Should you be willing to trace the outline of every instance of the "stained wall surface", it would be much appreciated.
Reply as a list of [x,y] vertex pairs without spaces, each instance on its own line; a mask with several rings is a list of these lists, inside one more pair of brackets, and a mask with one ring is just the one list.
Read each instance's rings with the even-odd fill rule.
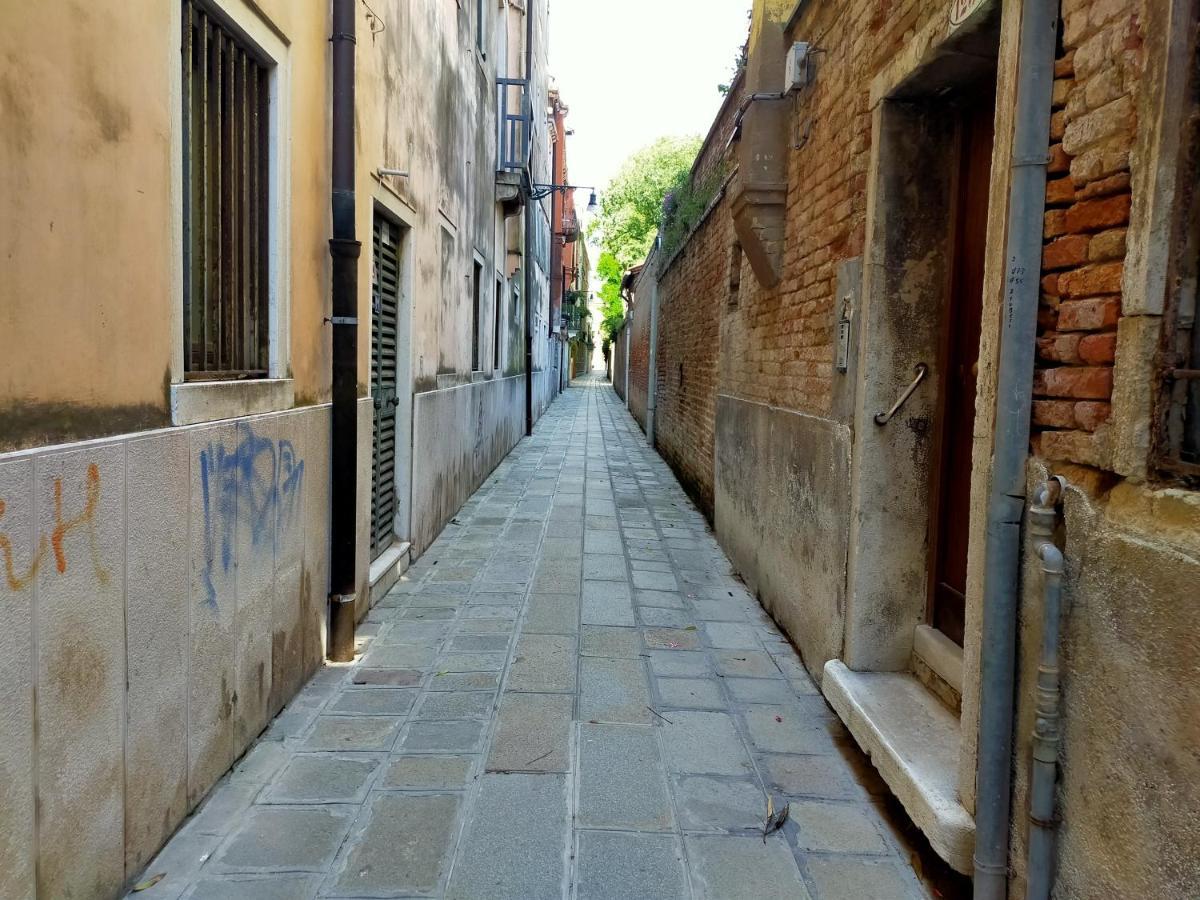
[[2,658],[8,691],[0,734],[0,834],[0,894],[6,897],[114,897],[323,660],[328,571],[329,413],[326,406],[245,420],[152,432],[0,456],[0,598],[8,615]]

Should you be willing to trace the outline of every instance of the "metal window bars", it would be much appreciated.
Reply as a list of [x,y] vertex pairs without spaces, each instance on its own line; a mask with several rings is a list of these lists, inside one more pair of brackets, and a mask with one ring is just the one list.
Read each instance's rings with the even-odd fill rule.
[[266,377],[269,368],[268,245],[268,136],[269,68],[245,42],[196,0],[182,0],[183,243],[184,359],[187,379],[228,379]]

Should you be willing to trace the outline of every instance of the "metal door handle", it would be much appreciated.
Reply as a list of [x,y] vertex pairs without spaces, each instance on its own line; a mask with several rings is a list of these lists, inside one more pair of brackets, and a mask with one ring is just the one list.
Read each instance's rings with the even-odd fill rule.
[[874,416],[875,425],[881,426],[886,425],[909,399],[928,373],[928,366],[923,363],[918,363],[914,371],[915,376],[913,380],[888,411],[879,413]]

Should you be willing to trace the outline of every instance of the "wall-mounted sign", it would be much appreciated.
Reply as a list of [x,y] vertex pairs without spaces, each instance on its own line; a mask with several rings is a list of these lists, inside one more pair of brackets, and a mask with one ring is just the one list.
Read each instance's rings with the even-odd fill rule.
[[989,0],[950,0],[950,24],[952,28],[957,27],[962,24],[975,12],[985,5]]

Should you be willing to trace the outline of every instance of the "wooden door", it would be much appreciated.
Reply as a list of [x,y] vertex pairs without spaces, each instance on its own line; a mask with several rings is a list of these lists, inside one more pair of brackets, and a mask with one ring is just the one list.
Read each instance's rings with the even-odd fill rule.
[[979,98],[962,117],[958,188],[954,218],[952,275],[942,369],[939,464],[934,480],[934,547],[931,577],[931,623],[959,645],[963,643],[971,488],[972,456],[989,188],[993,137],[994,99],[990,96]]

